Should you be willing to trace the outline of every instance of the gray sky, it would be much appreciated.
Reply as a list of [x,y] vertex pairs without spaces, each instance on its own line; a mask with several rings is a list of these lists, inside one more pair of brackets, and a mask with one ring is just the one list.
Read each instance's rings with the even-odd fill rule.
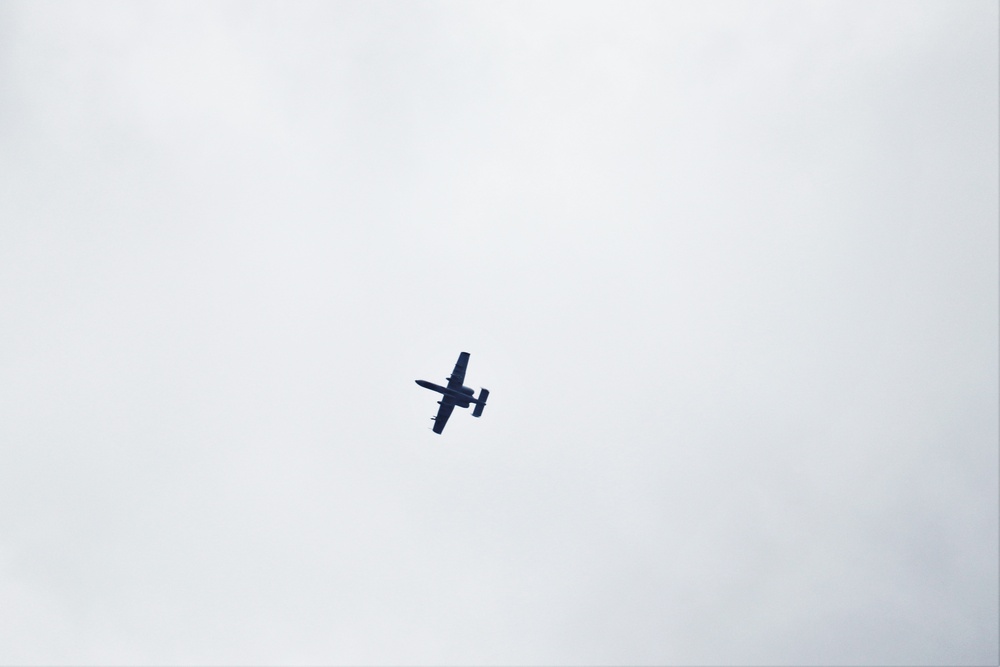
[[[998,16],[997,2],[907,2],[887,3],[288,3],[0,3],[0,663],[7,664],[996,664],[998,657]],[[482,420],[457,409],[442,437],[428,431],[436,400],[412,380],[442,381],[462,349],[472,353],[467,384],[493,392]]]

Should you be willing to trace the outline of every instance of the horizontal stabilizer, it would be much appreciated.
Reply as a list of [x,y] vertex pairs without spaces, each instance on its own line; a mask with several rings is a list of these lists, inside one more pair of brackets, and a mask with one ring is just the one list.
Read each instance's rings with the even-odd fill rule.
[[473,417],[480,417],[484,410],[489,393],[489,389],[482,388],[480,392],[479,396],[476,400],[476,404],[472,414]]

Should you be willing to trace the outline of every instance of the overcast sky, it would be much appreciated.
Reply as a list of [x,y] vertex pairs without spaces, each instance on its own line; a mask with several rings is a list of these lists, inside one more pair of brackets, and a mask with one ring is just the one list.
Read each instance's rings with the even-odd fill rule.
[[[998,3],[984,1],[906,2],[575,3],[0,3],[0,664],[568,664],[971,665],[998,663]],[[444,381],[461,350],[472,353],[466,384],[493,392],[481,420],[457,409],[441,437],[429,431],[437,399],[413,380]]]

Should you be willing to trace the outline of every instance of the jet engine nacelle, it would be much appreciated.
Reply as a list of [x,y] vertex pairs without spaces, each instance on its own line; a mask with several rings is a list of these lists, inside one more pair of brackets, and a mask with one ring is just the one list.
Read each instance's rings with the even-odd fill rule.
[[470,396],[474,395],[475,391],[475,390],[469,387],[463,386],[458,390],[462,393]]

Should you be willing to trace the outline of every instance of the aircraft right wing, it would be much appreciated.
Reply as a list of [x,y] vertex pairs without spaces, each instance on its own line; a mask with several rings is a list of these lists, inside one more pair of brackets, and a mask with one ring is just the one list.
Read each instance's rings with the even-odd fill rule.
[[434,417],[434,422],[433,431],[438,434],[441,434],[454,408],[454,404],[446,397],[442,397],[436,417]]
[[461,352],[451,375],[448,379],[448,383],[447,387],[450,389],[462,388],[470,355],[468,352]]

